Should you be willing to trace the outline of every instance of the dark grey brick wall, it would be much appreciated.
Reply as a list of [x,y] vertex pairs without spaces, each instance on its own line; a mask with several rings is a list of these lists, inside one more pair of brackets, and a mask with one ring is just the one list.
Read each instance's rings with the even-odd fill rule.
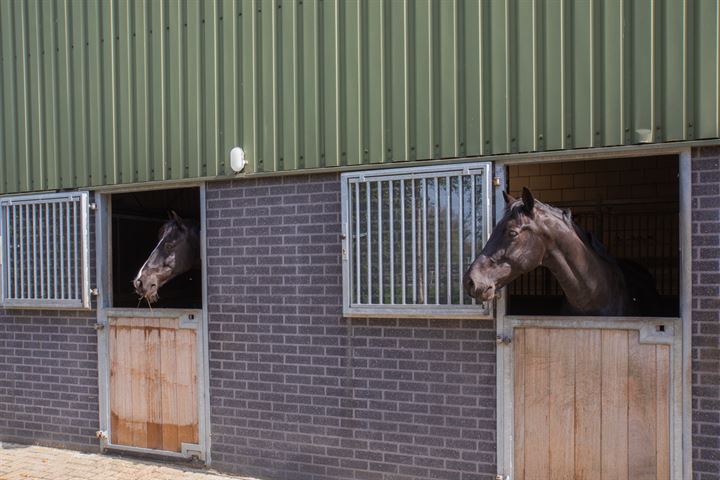
[[95,312],[0,310],[0,440],[40,444],[86,450],[97,450],[98,444],[95,433],[98,429],[97,337],[93,326],[96,321]]
[[692,170],[692,239],[693,261],[692,270],[693,288],[692,311],[693,333],[692,344],[693,374],[692,378],[693,426],[693,467],[695,480],[720,480],[720,148],[693,149]]
[[481,479],[495,478],[495,351],[493,322],[481,321],[369,319],[347,320],[341,317],[340,206],[337,174],[210,183],[207,187],[211,412],[214,467],[259,475],[272,479]]

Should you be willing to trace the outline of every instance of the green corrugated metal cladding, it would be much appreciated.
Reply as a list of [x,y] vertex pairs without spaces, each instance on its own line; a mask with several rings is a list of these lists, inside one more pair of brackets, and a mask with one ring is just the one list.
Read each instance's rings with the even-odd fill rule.
[[717,0],[431,0],[186,0],[123,1],[119,0],[0,0],[0,192],[12,192],[230,175],[228,152],[235,145],[243,146],[250,162],[245,172],[282,172],[300,169],[709,138],[719,137],[719,9]]

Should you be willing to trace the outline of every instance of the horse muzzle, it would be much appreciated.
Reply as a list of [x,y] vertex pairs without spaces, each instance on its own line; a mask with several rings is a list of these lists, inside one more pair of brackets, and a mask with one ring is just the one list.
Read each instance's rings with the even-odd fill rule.
[[157,280],[152,278],[137,278],[132,282],[135,288],[135,292],[141,297],[153,302],[157,301],[158,295],[158,287]]
[[463,283],[466,293],[477,300],[484,302],[492,300],[496,294],[496,286],[494,282],[485,281],[476,278],[474,279],[472,274],[467,274],[466,272]]

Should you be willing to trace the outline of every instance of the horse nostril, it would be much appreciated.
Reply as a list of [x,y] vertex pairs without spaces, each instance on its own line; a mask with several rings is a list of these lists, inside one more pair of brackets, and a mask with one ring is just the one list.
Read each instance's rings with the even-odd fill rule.
[[471,277],[467,276],[465,282],[465,289],[468,294],[472,296],[474,292],[475,288],[474,287],[474,282]]

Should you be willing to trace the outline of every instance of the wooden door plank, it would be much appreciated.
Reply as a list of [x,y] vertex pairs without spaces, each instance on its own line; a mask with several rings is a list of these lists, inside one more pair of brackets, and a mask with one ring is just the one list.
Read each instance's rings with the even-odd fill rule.
[[145,372],[147,380],[147,392],[148,418],[146,426],[147,436],[147,448],[156,449],[162,449],[162,398],[161,391],[162,385],[160,375],[160,334],[159,323],[153,319],[146,319],[145,334],[147,367]]
[[176,384],[177,380],[176,344],[176,330],[172,329],[162,328],[160,331],[160,364],[162,416],[162,450],[180,452],[180,445],[178,438],[177,395],[177,388]]
[[603,330],[602,335],[602,388],[601,409],[602,413],[601,438],[601,458],[602,480],[628,480],[628,441],[627,434],[628,424],[627,420],[628,403],[627,390],[628,386],[627,379],[628,334],[626,330]]
[[575,439],[576,444],[575,457],[575,478],[579,480],[599,480],[601,476],[601,443],[600,439],[601,425],[600,417],[601,413],[601,333],[599,329],[583,329],[575,331],[576,353],[575,361],[576,383],[575,406]]
[[549,467],[551,480],[575,480],[575,462],[574,458],[575,450],[574,425],[575,381],[575,332],[568,329],[549,329],[550,361],[549,367],[550,375],[549,444],[550,448]]
[[115,327],[116,337],[116,369],[117,375],[115,376],[116,390],[115,402],[110,406],[116,418],[116,431],[114,435],[116,444],[121,445],[132,445],[132,387],[130,361],[132,356],[131,347],[131,331],[129,327]]
[[516,480],[525,480],[525,429],[524,425],[525,419],[525,344],[525,328],[516,328],[514,332],[512,343],[514,351],[514,366],[513,370],[514,376],[514,470]]
[[525,390],[525,470],[527,479],[540,480],[550,480],[549,473],[549,400],[550,380],[549,369],[549,335],[547,329],[537,328],[528,328],[526,332],[525,363],[526,361],[525,376],[526,381]]
[[656,431],[657,422],[656,413],[657,404],[656,397],[657,392],[656,381],[656,345],[639,344],[639,336],[637,331],[631,331],[628,336],[629,341],[628,352],[628,394],[629,400],[628,415],[628,439],[629,477],[635,480],[655,480],[657,475],[656,444],[657,440]]
[[196,379],[197,375],[195,364],[196,360],[195,331],[188,329],[179,329],[176,334],[177,388],[178,442],[197,443],[197,409],[196,390]]
[[132,420],[131,424],[132,434],[132,445],[138,447],[147,448],[147,423],[148,419],[147,394],[147,379],[146,375],[147,363],[147,353],[145,340],[144,323],[142,329],[135,326],[130,330],[130,334],[131,352],[129,362],[131,366],[132,402]]
[[108,386],[109,384],[109,399],[111,416],[110,423],[111,443],[118,444],[118,431],[119,427],[118,414],[118,397],[119,393],[117,388],[119,372],[118,370],[119,366],[117,348],[117,330],[114,326],[110,326],[108,333],[109,377]]
[[657,467],[657,480],[669,480],[670,476],[670,444],[669,440],[670,426],[670,406],[669,401],[670,379],[670,345],[656,345],[656,351],[657,391],[656,395],[657,405],[657,445],[656,449]]

